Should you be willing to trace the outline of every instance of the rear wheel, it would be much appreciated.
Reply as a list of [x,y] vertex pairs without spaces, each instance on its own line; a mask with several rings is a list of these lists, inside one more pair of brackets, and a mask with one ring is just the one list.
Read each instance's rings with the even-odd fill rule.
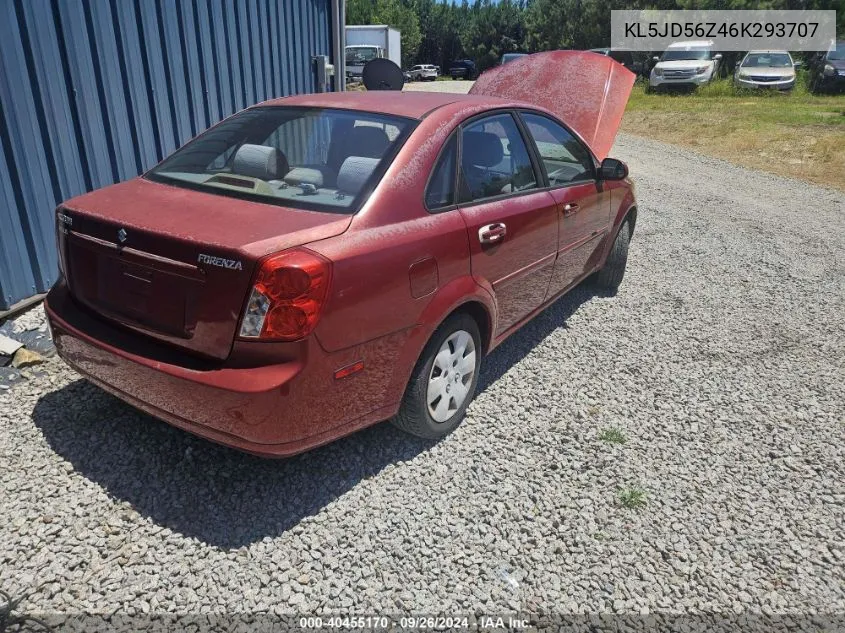
[[450,317],[438,328],[425,348],[415,367],[405,393],[399,413],[392,421],[395,426],[411,434],[428,439],[439,439],[455,429],[463,418],[476,389],[481,357],[481,349],[479,329],[474,319],[465,313],[458,313]]
[[620,285],[624,277],[627,262],[630,239],[630,223],[626,220],[620,228],[603,268],[595,274],[593,280],[596,285],[607,290],[616,291]]

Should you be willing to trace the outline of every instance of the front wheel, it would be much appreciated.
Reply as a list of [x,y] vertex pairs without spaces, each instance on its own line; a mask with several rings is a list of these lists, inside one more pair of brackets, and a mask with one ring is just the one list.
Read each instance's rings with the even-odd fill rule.
[[465,313],[459,313],[450,317],[438,328],[425,348],[413,371],[398,414],[392,421],[395,426],[411,434],[428,439],[438,439],[448,434],[459,425],[474,395],[477,384],[481,355],[481,345],[478,325],[472,317]]
[[598,286],[611,292],[615,292],[621,284],[625,274],[629,248],[630,238],[630,224],[627,220],[620,228],[603,268],[596,273],[594,277],[594,283]]

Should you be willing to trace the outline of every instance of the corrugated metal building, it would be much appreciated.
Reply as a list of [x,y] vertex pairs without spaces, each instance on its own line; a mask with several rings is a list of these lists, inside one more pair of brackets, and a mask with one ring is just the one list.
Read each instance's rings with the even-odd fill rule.
[[58,202],[83,192],[139,175],[200,131],[244,107],[277,96],[316,91],[315,54],[342,62],[343,38],[343,0],[0,0],[0,238],[0,310],[50,288],[57,275],[53,210]]

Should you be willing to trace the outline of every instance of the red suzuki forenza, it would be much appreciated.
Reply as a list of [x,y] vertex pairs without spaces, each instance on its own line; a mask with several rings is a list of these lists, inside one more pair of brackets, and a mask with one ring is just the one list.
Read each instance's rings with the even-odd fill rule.
[[403,430],[428,438],[441,437],[457,426],[474,394],[482,357],[554,300],[588,276],[610,289],[621,283],[636,218],[635,202],[625,163],[607,158],[635,77],[612,59],[590,53],[556,52],[529,56],[484,74],[468,94],[372,92],[296,96],[263,103],[232,116],[191,141],[142,177],[70,199],[56,209],[62,278],[51,290],[45,305],[60,356],[97,385],[150,414],[203,437],[256,454],[286,456],[309,449],[389,417]]

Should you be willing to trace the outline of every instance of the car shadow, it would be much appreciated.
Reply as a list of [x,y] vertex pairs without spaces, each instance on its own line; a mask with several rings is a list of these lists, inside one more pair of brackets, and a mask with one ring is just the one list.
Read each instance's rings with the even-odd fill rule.
[[[390,464],[410,460],[435,444],[404,434],[387,423],[381,423],[302,455],[282,460],[260,458],[222,447],[174,428],[123,403],[82,378],[40,398],[33,411],[33,419],[51,448],[87,479],[101,486],[112,498],[125,503],[160,526],[224,549],[241,547],[285,532],[307,517],[318,514],[327,505]],[[597,295],[587,287],[578,287],[544,311],[486,358],[479,379],[479,390],[486,389],[558,327],[566,327],[566,320],[585,302]]]

